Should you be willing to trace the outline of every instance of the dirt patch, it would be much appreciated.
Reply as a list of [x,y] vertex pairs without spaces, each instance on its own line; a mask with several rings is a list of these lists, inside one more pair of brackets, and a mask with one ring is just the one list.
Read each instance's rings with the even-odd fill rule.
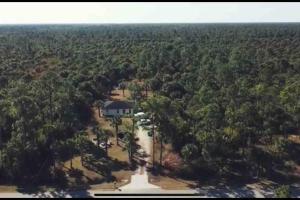
[[130,97],[130,91],[127,89],[124,90],[124,96],[123,94],[123,90],[113,90],[111,93],[110,100],[117,101],[115,100],[120,100],[124,101],[129,99]]
[[181,179],[174,178],[166,176],[160,176],[162,175],[156,176],[149,174],[149,182],[152,184],[159,186],[163,189],[170,190],[181,190],[194,188],[196,187],[196,183],[192,181],[189,181]]
[[16,192],[17,190],[17,186],[0,186],[0,193],[9,192]]
[[[75,185],[79,182],[82,184],[92,184],[98,181],[101,181],[104,177],[97,173],[93,171],[88,169],[81,164],[81,160],[80,156],[74,157],[72,161],[73,169],[78,171],[79,173],[80,171],[80,176],[68,176],[68,180],[70,184],[71,185]],[[70,165],[70,161],[68,161],[64,163],[63,171],[64,171],[68,174],[70,174],[70,169],[71,171]]]
[[300,144],[300,135],[289,135],[288,138],[289,140],[295,143]]
[[[112,147],[108,149],[108,153],[109,157],[110,157],[114,160],[115,159],[122,162],[126,162],[129,163],[129,161],[128,154],[126,150],[124,150],[122,146],[118,146],[116,143],[116,141],[114,141]],[[120,145],[122,145],[121,143]]]

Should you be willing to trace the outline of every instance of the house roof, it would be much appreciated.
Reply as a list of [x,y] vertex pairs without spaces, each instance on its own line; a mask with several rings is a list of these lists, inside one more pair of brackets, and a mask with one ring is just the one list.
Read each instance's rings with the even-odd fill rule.
[[128,101],[107,101],[105,102],[103,107],[106,109],[128,109],[133,107],[133,103]]

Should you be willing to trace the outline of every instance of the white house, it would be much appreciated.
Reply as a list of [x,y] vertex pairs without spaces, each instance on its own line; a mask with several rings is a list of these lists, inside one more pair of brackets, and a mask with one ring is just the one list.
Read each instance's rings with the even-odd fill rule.
[[133,114],[133,104],[132,102],[124,101],[106,101],[101,109],[101,116],[106,116],[110,117],[115,116],[120,116]]

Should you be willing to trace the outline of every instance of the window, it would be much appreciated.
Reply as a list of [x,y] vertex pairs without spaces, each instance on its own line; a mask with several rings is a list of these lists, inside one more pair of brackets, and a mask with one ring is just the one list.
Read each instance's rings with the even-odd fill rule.
[[123,109],[123,113],[126,113],[126,109]]

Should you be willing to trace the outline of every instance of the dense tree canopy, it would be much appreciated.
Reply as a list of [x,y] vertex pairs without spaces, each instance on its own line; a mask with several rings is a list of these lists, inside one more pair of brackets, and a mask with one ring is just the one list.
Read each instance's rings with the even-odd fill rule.
[[[300,24],[294,24],[183,24],[163,25],[154,24],[150,25],[99,25],[0,26],[0,180],[11,182],[39,179],[41,182],[45,174],[51,174],[51,167],[64,158],[61,152],[73,152],[75,135],[84,129],[91,116],[90,105],[104,100],[113,87],[127,80],[136,79],[146,80],[147,86],[158,95],[148,101],[148,109],[156,114],[156,121],[164,141],[170,142],[188,163],[197,167],[204,163],[211,165],[218,171],[222,171],[228,160],[248,159],[247,162],[256,162],[260,166],[259,161],[251,159],[254,153],[247,157],[247,152],[254,152],[253,148],[265,137],[270,138],[279,134],[284,135],[299,130],[300,110]],[[132,91],[140,91],[136,88],[132,86]]]

